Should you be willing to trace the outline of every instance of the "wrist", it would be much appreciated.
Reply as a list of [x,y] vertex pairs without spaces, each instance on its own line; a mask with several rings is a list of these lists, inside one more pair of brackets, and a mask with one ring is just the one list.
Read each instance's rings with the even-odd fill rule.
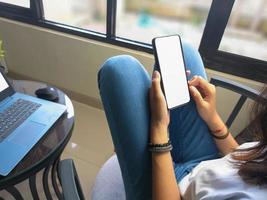
[[229,135],[230,133],[227,127],[225,126],[221,129],[217,130],[213,132],[212,130],[211,132],[211,136],[212,134],[213,138],[221,140],[226,139]]
[[217,132],[215,131],[225,128],[223,127],[227,128],[226,127],[220,116],[216,113],[207,123],[207,124],[209,128],[212,132]]
[[150,142],[154,144],[160,144],[167,143],[169,140],[168,134],[167,127],[161,126],[151,126],[150,135]]

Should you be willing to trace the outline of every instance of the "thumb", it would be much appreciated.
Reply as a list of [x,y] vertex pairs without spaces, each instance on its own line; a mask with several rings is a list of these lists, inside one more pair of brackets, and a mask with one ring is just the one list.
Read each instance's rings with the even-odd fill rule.
[[152,80],[152,87],[153,91],[155,94],[159,94],[161,92],[161,88],[160,81],[161,80],[160,73],[158,71],[154,71],[153,73]]
[[196,103],[196,104],[200,105],[203,104],[203,100],[204,101],[200,93],[197,89],[196,87],[192,86],[189,87],[190,92],[194,99]]

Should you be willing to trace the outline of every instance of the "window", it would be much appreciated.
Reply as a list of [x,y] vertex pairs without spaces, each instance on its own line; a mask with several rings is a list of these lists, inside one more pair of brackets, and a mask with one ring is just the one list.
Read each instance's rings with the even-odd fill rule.
[[80,28],[94,31],[104,33],[106,32],[106,0],[49,0],[43,1],[44,12],[44,16],[46,20],[52,21]]
[[174,34],[179,34],[185,40],[189,41],[197,48],[198,48],[202,35],[212,0],[142,0],[117,0],[117,20],[116,35],[119,37],[127,38],[132,40],[151,44],[152,39],[158,36]]
[[30,0],[0,0],[0,2],[11,4],[23,7],[25,7],[29,8],[30,6]]
[[[266,45],[266,33],[262,34],[259,28],[262,21],[265,17],[259,17],[255,31],[252,31],[247,27],[252,26],[252,22],[246,23],[259,13],[253,7],[260,2],[264,2],[260,0],[256,3],[252,0],[213,0],[199,49],[205,64],[209,68],[219,71],[254,80],[260,81],[265,83],[267,79],[267,65],[265,53],[267,48]],[[239,16],[246,3],[245,13],[249,17]],[[255,39],[254,34],[261,35],[261,40]],[[243,22],[247,22],[244,24],[250,24],[245,27]],[[235,13],[238,17],[235,20]],[[236,5],[236,9],[232,7]],[[233,9],[232,16],[231,14],[232,8]],[[262,16],[266,16],[264,12]],[[255,46],[259,48],[255,50]],[[260,44],[262,42],[265,44]]]
[[13,19],[14,21],[14,19],[22,21],[26,21],[25,20],[33,22],[34,20],[42,18],[41,17],[42,9],[40,0],[0,0],[0,16]]
[[211,69],[262,82],[267,82],[267,0],[155,0],[0,0],[0,17],[3,17],[71,34],[133,49],[149,53],[153,53],[151,42],[152,38],[159,36],[173,34],[178,34],[182,36],[183,40],[187,40],[196,48],[198,47],[206,67]]
[[245,56],[267,61],[267,1],[263,0],[236,0],[223,37],[219,49],[223,51],[229,52]]

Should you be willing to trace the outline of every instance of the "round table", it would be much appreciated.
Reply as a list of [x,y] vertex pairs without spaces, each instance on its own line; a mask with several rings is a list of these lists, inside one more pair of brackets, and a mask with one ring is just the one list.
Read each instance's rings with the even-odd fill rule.
[[[0,176],[0,190],[5,190],[16,199],[23,199],[22,195],[15,185],[23,181],[28,179],[29,183],[30,190],[34,199],[39,199],[36,183],[36,174],[42,170],[43,170],[42,182],[44,190],[45,195],[47,199],[53,199],[49,187],[49,183],[51,180],[54,191],[59,199],[61,199],[62,195],[58,186],[59,180],[58,182],[57,169],[59,160],[61,154],[69,140],[71,136],[74,125],[74,111],[72,103],[68,96],[59,89],[55,88],[57,90],[59,98],[58,103],[66,105],[67,110],[61,117],[49,130],[41,139],[19,163],[12,171],[8,176]],[[47,84],[38,82],[31,81],[17,80],[12,80],[10,81],[14,88],[16,92],[24,93],[30,95],[35,96],[34,92],[39,88],[43,88],[48,86]]]

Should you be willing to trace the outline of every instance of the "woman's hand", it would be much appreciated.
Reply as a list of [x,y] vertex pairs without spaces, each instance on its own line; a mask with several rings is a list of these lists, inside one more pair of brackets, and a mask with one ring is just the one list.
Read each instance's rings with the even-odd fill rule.
[[[216,91],[215,86],[211,84],[207,81],[199,76],[195,76],[193,79],[188,82],[189,84],[189,89],[192,96],[196,103],[197,109],[199,113],[202,118],[206,123],[211,131],[213,135],[222,136],[226,134],[227,134],[228,130],[226,126],[218,114],[216,110]],[[230,133],[225,139],[215,139],[215,143],[220,151],[223,155],[226,155],[231,152],[238,147],[238,144]]]
[[161,79],[160,75],[158,71],[154,71],[152,78],[152,84],[150,90],[150,99],[151,119],[151,142],[154,143],[164,143],[168,141],[167,129],[169,122],[169,114],[168,112],[166,103],[165,98],[161,89],[160,80]]
[[211,130],[217,130],[222,124],[222,122],[216,110],[216,91],[215,86],[211,84],[206,80],[199,76],[195,76],[188,82],[189,84],[189,89],[192,96],[196,103],[197,108],[198,112],[202,118],[207,124]]

